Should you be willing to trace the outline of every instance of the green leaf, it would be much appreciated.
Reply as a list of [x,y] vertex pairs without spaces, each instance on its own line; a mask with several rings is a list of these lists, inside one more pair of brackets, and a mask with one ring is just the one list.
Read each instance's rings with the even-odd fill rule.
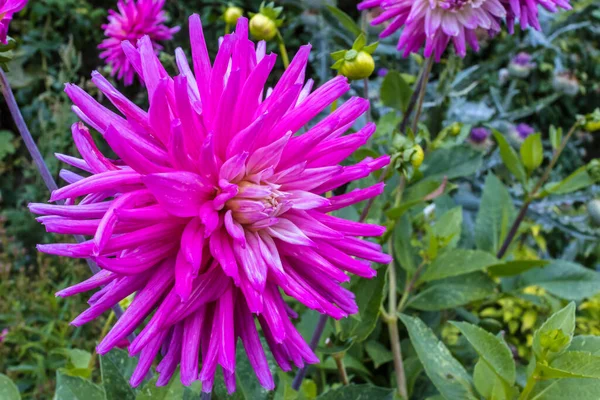
[[441,181],[445,176],[450,180],[475,174],[480,168],[482,164],[483,156],[482,152],[473,149],[464,145],[451,148],[444,148],[438,149],[430,153],[426,158],[424,164],[420,167],[424,175],[424,179]]
[[336,389],[330,390],[317,397],[318,400],[394,400],[394,390],[390,388],[382,388],[367,384],[358,385],[353,384],[345,386]]
[[537,133],[531,135],[526,138],[522,144],[520,149],[521,159],[526,168],[530,171],[537,169],[543,162],[543,146],[541,137],[541,133]]
[[473,273],[471,274],[459,276],[437,281],[422,291],[409,302],[409,307],[425,311],[436,311],[448,309],[465,305],[475,301],[484,299],[494,294],[496,284],[486,275],[482,273]]
[[458,328],[473,347],[482,360],[501,378],[510,386],[514,385],[516,378],[516,369],[512,354],[505,342],[500,338],[488,332],[477,326],[464,322],[451,322],[454,326]]
[[539,382],[536,386],[533,393],[529,398],[531,400],[596,400],[600,399],[600,380],[594,379],[578,379],[561,379],[543,382]]
[[475,229],[475,240],[477,248],[495,254],[497,253],[515,218],[516,214],[511,197],[507,189],[497,177],[490,173],[487,177],[485,183],[480,208],[476,218]]
[[419,280],[425,282],[437,280],[466,274],[482,270],[489,266],[497,264],[498,260],[492,255],[486,252],[477,250],[469,250],[458,248],[460,249],[451,249],[444,252],[431,263]]
[[0,399],[7,400],[20,400],[21,398],[20,393],[17,387],[9,377],[3,374],[0,374]]
[[342,341],[352,339],[358,342],[364,341],[371,333],[374,330],[379,318],[380,308],[384,297],[384,288],[386,280],[386,271],[384,267],[380,267],[376,277],[370,280],[358,279],[354,279],[351,290],[356,294],[356,302],[360,310],[358,315],[351,318],[347,318],[340,321],[342,327],[342,331],[340,337]]
[[[548,318],[540,328],[534,332],[532,349],[539,360],[543,360],[547,359],[547,355],[544,352],[541,343],[541,339],[543,335],[555,330],[559,330],[569,338],[569,344],[572,339],[575,327],[575,312],[576,308],[574,301]],[[555,357],[565,351],[568,346],[565,346],[564,350],[548,355]]]
[[550,141],[553,149],[555,150],[559,148],[562,142],[563,135],[563,131],[561,127],[557,129],[553,124],[550,128]]
[[57,370],[56,389],[54,397],[57,400],[106,400],[105,394],[101,387],[88,380],[78,377],[74,377],[64,374]]
[[341,25],[349,31],[353,36],[357,37],[363,32],[360,28],[350,16],[343,11],[336,7],[335,6],[327,5],[327,10],[339,21]]
[[402,314],[399,316],[407,329],[412,344],[418,356],[422,363],[426,373],[429,378],[441,394],[447,399],[476,399],[471,384],[471,378],[464,368],[452,355],[446,347],[425,324],[418,318]]
[[551,263],[547,260],[515,260],[491,266],[488,268],[488,272],[492,275],[498,277],[505,277],[518,275],[535,268],[543,267]]
[[134,400],[137,393],[137,389],[132,388],[129,382],[138,360],[128,356],[127,352],[120,349],[115,349],[100,357],[100,362],[102,377],[102,382],[106,395],[106,400]]
[[365,350],[373,362],[375,366],[375,368],[379,368],[380,366],[393,360],[393,353],[380,343],[372,340],[367,342],[365,346]]
[[592,355],[596,355],[600,356],[600,336],[586,335],[574,336],[568,351],[581,351],[591,353]]
[[383,104],[388,107],[404,112],[408,106],[413,91],[409,85],[405,81],[399,72],[392,70],[390,70],[385,77],[382,83],[380,96]]
[[504,136],[497,130],[492,130],[494,136],[498,144],[500,152],[501,157],[505,165],[514,176],[523,184],[525,184],[527,180],[527,175],[524,166],[516,152],[508,142]]
[[450,240],[446,247],[456,247],[460,239],[462,227],[463,219],[462,207],[458,206],[448,211],[441,216],[432,227],[432,231],[436,237]]
[[144,385],[137,395],[135,400],[197,400],[201,393],[201,382],[195,382],[189,387],[185,387],[181,382],[179,372],[177,372],[171,379],[168,385],[160,387],[155,386],[159,377],[156,376]]
[[550,366],[540,363],[539,362],[537,367],[540,375],[543,379],[572,378],[587,378],[600,379],[600,357],[591,354],[587,352],[575,351],[568,351],[553,360]]
[[361,50],[365,47],[366,43],[367,40],[365,35],[364,32],[361,32],[353,44],[352,49],[356,51],[360,51]]
[[89,352],[83,350],[77,349],[68,349],[59,349],[57,352],[64,355],[68,359],[68,363],[67,367],[62,371],[67,374],[73,376],[80,376],[84,378],[90,378],[92,371],[89,364],[92,356]]
[[473,378],[475,387],[479,393],[486,399],[503,400],[512,400],[516,398],[516,388],[508,386],[483,360],[479,360],[474,367]]
[[417,255],[414,248],[411,244],[413,230],[411,221],[408,215],[404,215],[396,223],[393,235],[394,246],[394,255],[398,265],[406,271],[413,272],[417,269]]
[[552,182],[545,185],[544,190],[540,195],[540,197],[545,197],[551,194],[555,194],[559,195],[571,193],[580,190],[584,189],[594,184],[594,179],[590,176],[586,166],[583,166],[563,180],[559,182]]
[[16,149],[13,143],[14,136],[12,132],[7,130],[0,130],[0,161],[4,160],[7,155],[15,154]]
[[600,273],[584,267],[578,264],[562,260],[556,260],[542,269],[534,269],[523,274],[519,282],[519,287],[525,287],[533,285],[539,286],[556,296],[567,300],[580,301],[586,298],[592,297],[600,292]]

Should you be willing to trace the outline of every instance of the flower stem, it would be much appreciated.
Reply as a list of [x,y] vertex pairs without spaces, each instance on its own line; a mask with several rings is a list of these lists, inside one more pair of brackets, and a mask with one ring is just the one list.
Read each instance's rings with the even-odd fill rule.
[[[310,341],[309,346],[313,351],[317,348],[319,342],[322,335],[328,319],[328,315],[323,314],[319,316],[319,320],[316,326]],[[308,369],[308,365],[307,365],[300,369],[299,369],[292,383],[292,388],[297,391],[298,391],[300,387]]]
[[500,248],[497,254],[497,258],[501,259],[504,257],[516,235],[520,226],[523,221],[532,202],[535,198],[538,192],[549,178],[552,171],[558,161],[568,142],[573,135],[580,123],[576,122],[571,128],[559,147],[555,151],[552,159],[541,178],[538,181],[533,189],[528,195],[507,235]]
[[284,68],[285,69],[287,69],[289,65],[289,59],[286,47],[284,41],[284,40],[281,34],[278,29],[277,34],[277,40]]
[[[46,186],[50,192],[59,189],[35,142],[23,118],[7,78],[2,68],[0,68],[0,90],[7,104],[14,121],[21,136]],[[88,266],[94,275],[101,270],[92,260],[86,259]],[[123,315],[123,311],[117,303],[112,309],[116,317],[119,318]],[[77,242],[81,243],[86,240],[82,235],[74,235]],[[128,337],[131,343],[135,338],[135,334],[131,333]],[[64,202],[56,202],[61,204]]]
[[536,364],[536,367],[533,372],[529,377],[527,381],[526,385],[523,390],[519,397],[519,400],[527,400],[529,397],[534,388],[537,383],[538,378],[537,376],[538,372],[538,368]]
[[427,89],[427,85],[433,65],[434,61],[434,57],[429,57],[426,61],[423,71],[422,84],[419,90],[415,117],[414,117],[412,125],[412,130],[414,134],[417,130],[418,123],[420,119],[424,99]]
[[[370,105],[369,88],[369,82],[368,78],[364,78],[363,83],[364,97],[369,103]],[[366,117],[367,123],[370,123],[372,119],[371,112],[371,107],[369,107],[366,113]]]
[[[430,71],[433,64],[433,59],[429,58],[419,74],[419,78],[412,94],[406,111],[405,112],[399,128],[400,133],[404,134],[408,125],[411,116],[417,104],[421,92],[425,93],[430,74],[425,72],[428,70]],[[420,109],[419,111],[419,117],[420,115]]]
[[345,353],[340,353],[338,354],[334,354],[333,357],[334,359],[340,375],[340,379],[343,385],[347,385],[349,384],[349,380],[344,362],[343,358],[344,360]]

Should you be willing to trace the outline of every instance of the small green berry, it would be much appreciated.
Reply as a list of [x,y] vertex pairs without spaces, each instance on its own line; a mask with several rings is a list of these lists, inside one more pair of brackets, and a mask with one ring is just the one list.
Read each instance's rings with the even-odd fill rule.
[[256,40],[264,40],[268,41],[274,38],[277,33],[277,27],[275,21],[264,15],[259,13],[254,15],[251,19],[249,25],[250,32]]

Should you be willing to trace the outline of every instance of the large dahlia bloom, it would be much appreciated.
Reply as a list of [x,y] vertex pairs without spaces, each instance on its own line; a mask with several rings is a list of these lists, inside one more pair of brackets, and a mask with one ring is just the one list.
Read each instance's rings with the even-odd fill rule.
[[507,14],[500,0],[366,0],[358,4],[359,11],[379,6],[384,12],[372,21],[372,25],[377,25],[389,21],[389,25],[381,32],[380,37],[384,38],[403,28],[398,44],[398,49],[402,50],[405,58],[408,54],[418,52],[421,47],[425,45],[424,53],[426,57],[434,56],[438,62],[451,41],[456,51],[462,57],[466,56],[467,44],[477,51],[479,47],[476,31],[480,29],[493,33],[498,32],[500,28],[499,20]]
[[541,28],[538,15],[538,7],[541,6],[552,13],[556,13],[559,8],[570,10],[571,8],[569,0],[502,0],[503,3],[507,11],[507,23],[510,33],[514,32],[515,19],[518,19],[521,27],[526,30],[530,25],[539,31]]
[[[358,311],[353,294],[340,285],[350,279],[348,272],[369,279],[376,274],[369,262],[389,263],[390,257],[381,252],[381,246],[361,238],[382,235],[384,227],[345,220],[329,213],[381,194],[383,183],[328,198],[323,195],[340,186],[365,177],[389,163],[387,155],[344,167],[339,164],[371,137],[376,128],[372,123],[355,133],[345,134],[368,108],[368,100],[353,97],[313,127],[303,128],[350,88],[346,78],[338,76],[312,92],[312,81],[304,77],[311,46],[302,47],[272,90],[263,90],[277,57],[248,40],[248,20],[240,18],[235,33],[225,36],[213,64],[209,57],[198,15],[190,17],[193,70],[180,48],[175,53],[180,74],[171,79],[154,53],[150,37],[141,38],[136,49],[129,41],[122,44],[129,61],[147,86],[150,110],[141,110],[96,72],[92,80],[121,114],[108,110],[77,86],[67,84],[66,91],[74,104],[73,109],[83,122],[72,125],[73,137],[81,158],[58,154],[59,159],[84,172],[62,171],[61,176],[69,185],[52,192],[51,202],[65,201],[65,205],[32,204],[30,208],[50,232],[87,235],[91,239],[80,244],[39,245],[41,251],[57,255],[95,260],[103,270],[88,280],[57,293],[66,296],[100,288],[89,300],[90,307],[72,322],[76,327],[94,319],[134,292],[136,297],[96,350],[103,355],[138,328],[144,327],[129,347],[130,354],[141,356],[130,384],[139,386],[160,351],[158,385],[166,384],[179,364],[184,385],[200,379],[206,392],[211,390],[217,366],[221,366],[228,391],[235,391],[236,341],[240,338],[261,385],[270,389],[274,384],[254,321],[258,322],[276,361],[283,370],[319,361],[292,324],[293,313],[283,295],[339,320]],[[107,158],[98,150],[86,125],[99,132],[119,158]]]
[[22,10],[26,5],[28,0],[0,0],[0,43],[7,44],[7,40],[9,25],[11,21],[14,14]]
[[107,38],[97,47],[102,50],[100,56],[106,63],[112,67],[111,75],[124,80],[125,85],[131,85],[135,75],[134,66],[121,47],[122,41],[129,41],[133,43],[145,36],[149,38],[156,53],[163,48],[158,42],[172,39],[173,35],[179,31],[180,27],[169,28],[165,25],[166,17],[163,7],[166,0],[120,0],[117,2],[118,12],[109,9],[108,24],[101,25]]

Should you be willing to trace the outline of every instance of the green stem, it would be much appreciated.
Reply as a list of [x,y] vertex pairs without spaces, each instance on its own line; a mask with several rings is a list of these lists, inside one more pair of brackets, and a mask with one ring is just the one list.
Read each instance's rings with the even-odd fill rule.
[[231,27],[229,23],[226,23],[225,26],[225,34],[229,34],[231,29]]
[[349,380],[347,372],[345,365],[344,360],[343,361],[345,354],[343,353],[339,353],[333,355],[338,371],[340,375],[340,379],[343,385],[347,385],[349,384]]
[[[99,338],[99,342],[104,338],[110,329],[115,317],[115,313],[111,312],[108,317],[104,325]],[[95,364],[97,356],[97,353],[94,351],[90,360],[88,364],[88,369],[92,370]]]
[[278,29],[277,34],[277,40],[284,67],[284,69],[287,69],[289,65],[289,59],[285,44],[283,38],[281,34]]
[[519,400],[527,400],[529,397],[534,388],[537,383],[538,379],[537,375],[538,373],[538,368],[537,365],[535,369],[533,372],[529,377],[523,391],[519,397]]
[[418,97],[415,117],[414,117],[412,125],[412,130],[414,134],[417,130],[418,123],[421,115],[423,103],[427,88],[427,84],[429,79],[430,73],[432,69],[434,61],[434,57],[429,57],[426,61],[423,72],[423,84],[421,85]]

